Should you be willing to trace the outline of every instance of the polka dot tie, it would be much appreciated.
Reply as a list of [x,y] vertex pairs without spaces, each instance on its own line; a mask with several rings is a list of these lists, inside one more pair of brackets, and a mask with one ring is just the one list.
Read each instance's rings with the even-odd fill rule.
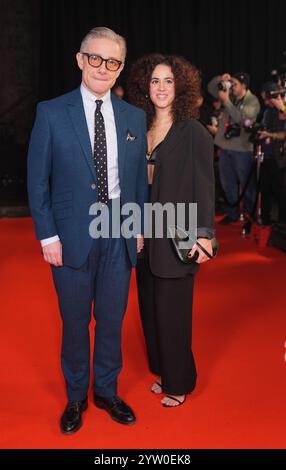
[[108,190],[107,167],[107,155],[106,138],[104,120],[101,112],[102,100],[96,100],[95,120],[94,131],[94,163],[96,172],[98,193],[98,201],[107,204],[108,200]]

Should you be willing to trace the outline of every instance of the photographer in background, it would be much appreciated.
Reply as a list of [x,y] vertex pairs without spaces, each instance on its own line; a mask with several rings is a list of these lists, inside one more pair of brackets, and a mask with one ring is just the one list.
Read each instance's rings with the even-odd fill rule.
[[[280,93],[278,96],[271,98],[272,105],[278,110],[279,115],[278,115],[280,120],[286,120],[286,106],[285,101],[282,97]],[[283,91],[285,90],[283,89],[282,89]]]
[[261,222],[264,226],[272,224],[271,217],[273,203],[276,202],[278,207],[278,220],[282,220],[285,213],[285,205],[283,188],[284,186],[284,172],[286,168],[286,159],[283,155],[283,142],[285,139],[286,122],[281,117],[286,109],[282,98],[281,94],[277,94],[281,87],[277,84],[273,82],[267,82],[262,85],[261,92],[261,96],[266,106],[262,119],[262,123],[265,129],[264,131],[259,131],[259,136],[262,140],[261,145],[264,156],[261,168],[260,182],[261,200]]
[[[216,98],[209,94],[208,94],[204,100],[204,102],[200,109],[200,115],[199,119],[201,123],[205,126],[212,136],[214,139],[218,129],[218,122],[221,118],[223,113],[223,107],[221,102],[218,97]],[[219,155],[220,149],[214,144],[214,164],[215,186],[215,213],[220,215],[225,213],[225,208],[224,193],[221,184],[219,174]]]
[[253,163],[253,144],[249,142],[249,136],[244,129],[243,124],[246,119],[255,121],[260,109],[259,101],[255,95],[253,95],[249,89],[250,76],[244,72],[238,72],[231,76],[227,73],[212,79],[208,85],[208,90],[215,98],[219,98],[223,105],[224,109],[222,116],[218,123],[218,129],[215,138],[215,143],[221,150],[219,164],[219,170],[221,183],[227,200],[226,216],[219,222],[224,225],[237,221],[239,218],[239,199],[240,187],[244,190],[246,183],[248,183],[243,197],[243,208],[246,213],[251,214],[254,208],[256,192],[254,178],[249,179]]
[[222,103],[219,99],[212,96],[208,94],[208,95],[204,100],[204,102],[200,109],[200,113],[199,120],[208,130],[213,137],[216,135],[218,127],[218,122],[222,115],[223,109]]

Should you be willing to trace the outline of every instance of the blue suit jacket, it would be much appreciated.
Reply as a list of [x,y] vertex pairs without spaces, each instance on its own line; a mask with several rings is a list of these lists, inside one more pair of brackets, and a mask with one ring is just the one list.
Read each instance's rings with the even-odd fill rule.
[[[30,208],[34,223],[37,239],[41,240],[58,234],[63,245],[63,264],[73,267],[79,267],[85,262],[91,247],[93,240],[89,234],[89,226],[94,216],[89,215],[90,206],[97,201],[96,178],[91,145],[80,90],[80,88],[57,98],[38,104],[37,114],[30,141],[28,160],[28,188]],[[132,202],[139,204],[143,212],[143,204],[147,201],[148,193],[146,162],[146,121],[145,112],[111,95],[117,133],[119,177],[121,192],[121,204]],[[129,257],[132,265],[136,264],[136,238],[126,240]],[[137,138],[133,140],[127,140],[128,132]]]

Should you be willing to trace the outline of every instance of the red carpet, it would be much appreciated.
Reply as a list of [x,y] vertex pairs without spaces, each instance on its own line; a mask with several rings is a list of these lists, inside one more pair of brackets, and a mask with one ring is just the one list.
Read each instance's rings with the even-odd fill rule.
[[84,417],[84,427],[74,436],[62,436],[57,423],[67,401],[60,369],[60,320],[49,268],[41,258],[39,244],[35,240],[30,219],[1,219],[0,224],[1,270],[1,325],[2,339],[0,347],[1,374],[0,395],[1,411],[0,448],[253,448],[286,448],[286,368],[285,357],[286,325],[285,302],[286,255],[272,248],[260,249],[252,239],[244,240],[240,238],[240,224],[218,229],[220,252],[218,259],[203,266],[197,280],[195,296],[194,337],[193,343],[198,369],[198,385],[196,390],[183,406],[176,409],[165,409],[160,404],[160,398],[148,392],[153,379],[148,371],[138,311],[135,281],[133,277],[123,335],[124,368],[120,378],[119,394],[136,410],[138,421],[135,426],[126,428],[111,421],[106,413],[95,408],[90,400],[89,408]]

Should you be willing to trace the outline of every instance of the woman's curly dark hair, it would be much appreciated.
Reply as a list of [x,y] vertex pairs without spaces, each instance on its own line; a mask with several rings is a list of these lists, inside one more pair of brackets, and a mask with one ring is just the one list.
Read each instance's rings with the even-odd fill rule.
[[139,58],[131,67],[127,84],[128,100],[131,103],[141,108],[147,113],[148,130],[152,124],[155,114],[155,108],[149,96],[149,89],[151,78],[153,71],[157,65],[162,64],[170,66],[175,79],[175,98],[172,106],[173,120],[175,122],[186,120],[192,118],[198,118],[199,114],[199,100],[201,96],[201,77],[198,69],[185,59],[179,56],[172,55],[150,54]]

